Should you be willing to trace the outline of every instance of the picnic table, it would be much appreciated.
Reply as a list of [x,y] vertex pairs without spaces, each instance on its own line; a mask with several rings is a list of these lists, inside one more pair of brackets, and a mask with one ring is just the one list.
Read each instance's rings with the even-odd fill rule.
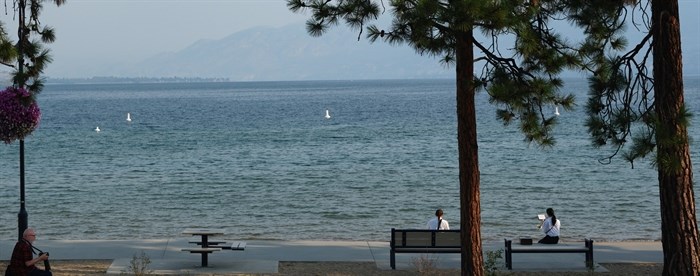
[[184,235],[201,236],[201,248],[183,248],[182,251],[187,251],[191,253],[196,253],[201,254],[201,263],[202,267],[208,267],[208,254],[223,250],[219,247],[210,247],[209,240],[209,236],[224,235],[224,229],[191,228],[187,228],[181,233]]

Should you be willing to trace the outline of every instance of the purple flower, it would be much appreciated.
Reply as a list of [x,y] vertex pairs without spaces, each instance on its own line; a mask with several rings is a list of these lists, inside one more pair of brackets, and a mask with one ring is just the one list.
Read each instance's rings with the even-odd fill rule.
[[19,139],[23,139],[34,131],[40,122],[41,116],[40,110],[36,102],[31,96],[30,92],[23,88],[8,87],[4,90],[0,91],[0,139],[8,144]]

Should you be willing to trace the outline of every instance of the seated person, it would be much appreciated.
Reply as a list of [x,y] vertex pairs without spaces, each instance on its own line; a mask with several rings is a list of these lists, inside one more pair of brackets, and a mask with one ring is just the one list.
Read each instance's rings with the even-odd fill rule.
[[40,269],[35,264],[49,259],[48,254],[43,253],[35,258],[33,256],[34,252],[32,244],[36,238],[36,234],[34,230],[28,227],[23,233],[23,238],[19,241],[15,245],[9,265],[7,269],[6,275],[19,276],[50,276],[53,274],[49,271]]
[[436,217],[428,221],[427,226],[428,230],[449,230],[449,225],[448,221],[442,218],[443,214],[443,213],[442,209],[438,209],[435,214]]
[[541,229],[545,235],[545,237],[541,239],[538,243],[545,244],[557,244],[559,240],[560,230],[560,221],[556,217],[552,208],[546,209],[547,217],[543,222]]

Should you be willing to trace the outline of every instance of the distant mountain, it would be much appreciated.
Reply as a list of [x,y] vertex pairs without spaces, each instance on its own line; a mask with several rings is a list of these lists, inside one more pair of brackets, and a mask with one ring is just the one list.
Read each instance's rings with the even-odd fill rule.
[[[321,37],[312,37],[307,34],[303,24],[294,24],[278,28],[266,27],[257,27],[234,33],[222,39],[216,40],[201,40],[178,52],[162,53],[135,64],[115,66],[91,71],[98,76],[164,78],[221,78],[233,81],[311,80],[362,79],[444,78],[454,78],[454,67],[447,67],[440,63],[437,57],[421,56],[408,46],[402,45],[394,46],[381,41],[372,44],[363,36],[357,41],[358,33],[342,27],[333,28]],[[700,45],[698,38],[691,35],[684,38],[683,50],[684,58],[684,74],[688,76],[700,76]],[[580,73],[563,73],[563,77],[579,77]]]
[[301,80],[360,79],[423,78],[446,78],[454,76],[454,68],[446,68],[435,57],[421,56],[408,46],[393,46],[383,42],[370,44],[364,36],[358,42],[356,32],[339,28],[332,29],[321,37],[312,37],[307,34],[303,24],[295,24],[279,28],[259,27],[238,32],[219,40],[201,40],[178,52],[160,54],[135,65],[116,68],[110,74],[114,76],[183,77],[225,78],[233,81]]

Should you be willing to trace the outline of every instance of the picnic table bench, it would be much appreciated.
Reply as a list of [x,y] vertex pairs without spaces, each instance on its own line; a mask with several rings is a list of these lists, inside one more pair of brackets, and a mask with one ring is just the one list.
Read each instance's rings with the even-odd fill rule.
[[224,249],[239,250],[245,250],[246,242],[233,242],[229,243],[221,240],[209,240],[209,236],[222,235],[224,234],[224,230],[216,229],[188,228],[181,233],[187,235],[200,236],[200,239],[193,239],[188,242],[190,243],[194,243],[201,246],[194,248],[183,248],[180,250],[192,253],[201,254],[201,267],[208,267],[208,255],[212,253],[220,251]]
[[[220,248],[224,250],[245,250],[247,243],[242,241],[237,241],[215,240],[208,240],[208,247],[213,248]],[[203,244],[202,240],[195,237],[189,240],[189,243],[199,245],[201,246]]]
[[512,246],[512,241],[508,239],[505,239],[505,255],[506,267],[510,270],[512,270],[512,254],[515,253],[585,253],[586,267],[593,268],[593,240],[589,239],[585,239],[583,248],[579,246],[563,245],[527,245],[515,247]]
[[461,243],[460,230],[438,230],[416,229],[399,229],[391,228],[390,253],[390,264],[392,269],[395,269],[395,253],[461,253]]

